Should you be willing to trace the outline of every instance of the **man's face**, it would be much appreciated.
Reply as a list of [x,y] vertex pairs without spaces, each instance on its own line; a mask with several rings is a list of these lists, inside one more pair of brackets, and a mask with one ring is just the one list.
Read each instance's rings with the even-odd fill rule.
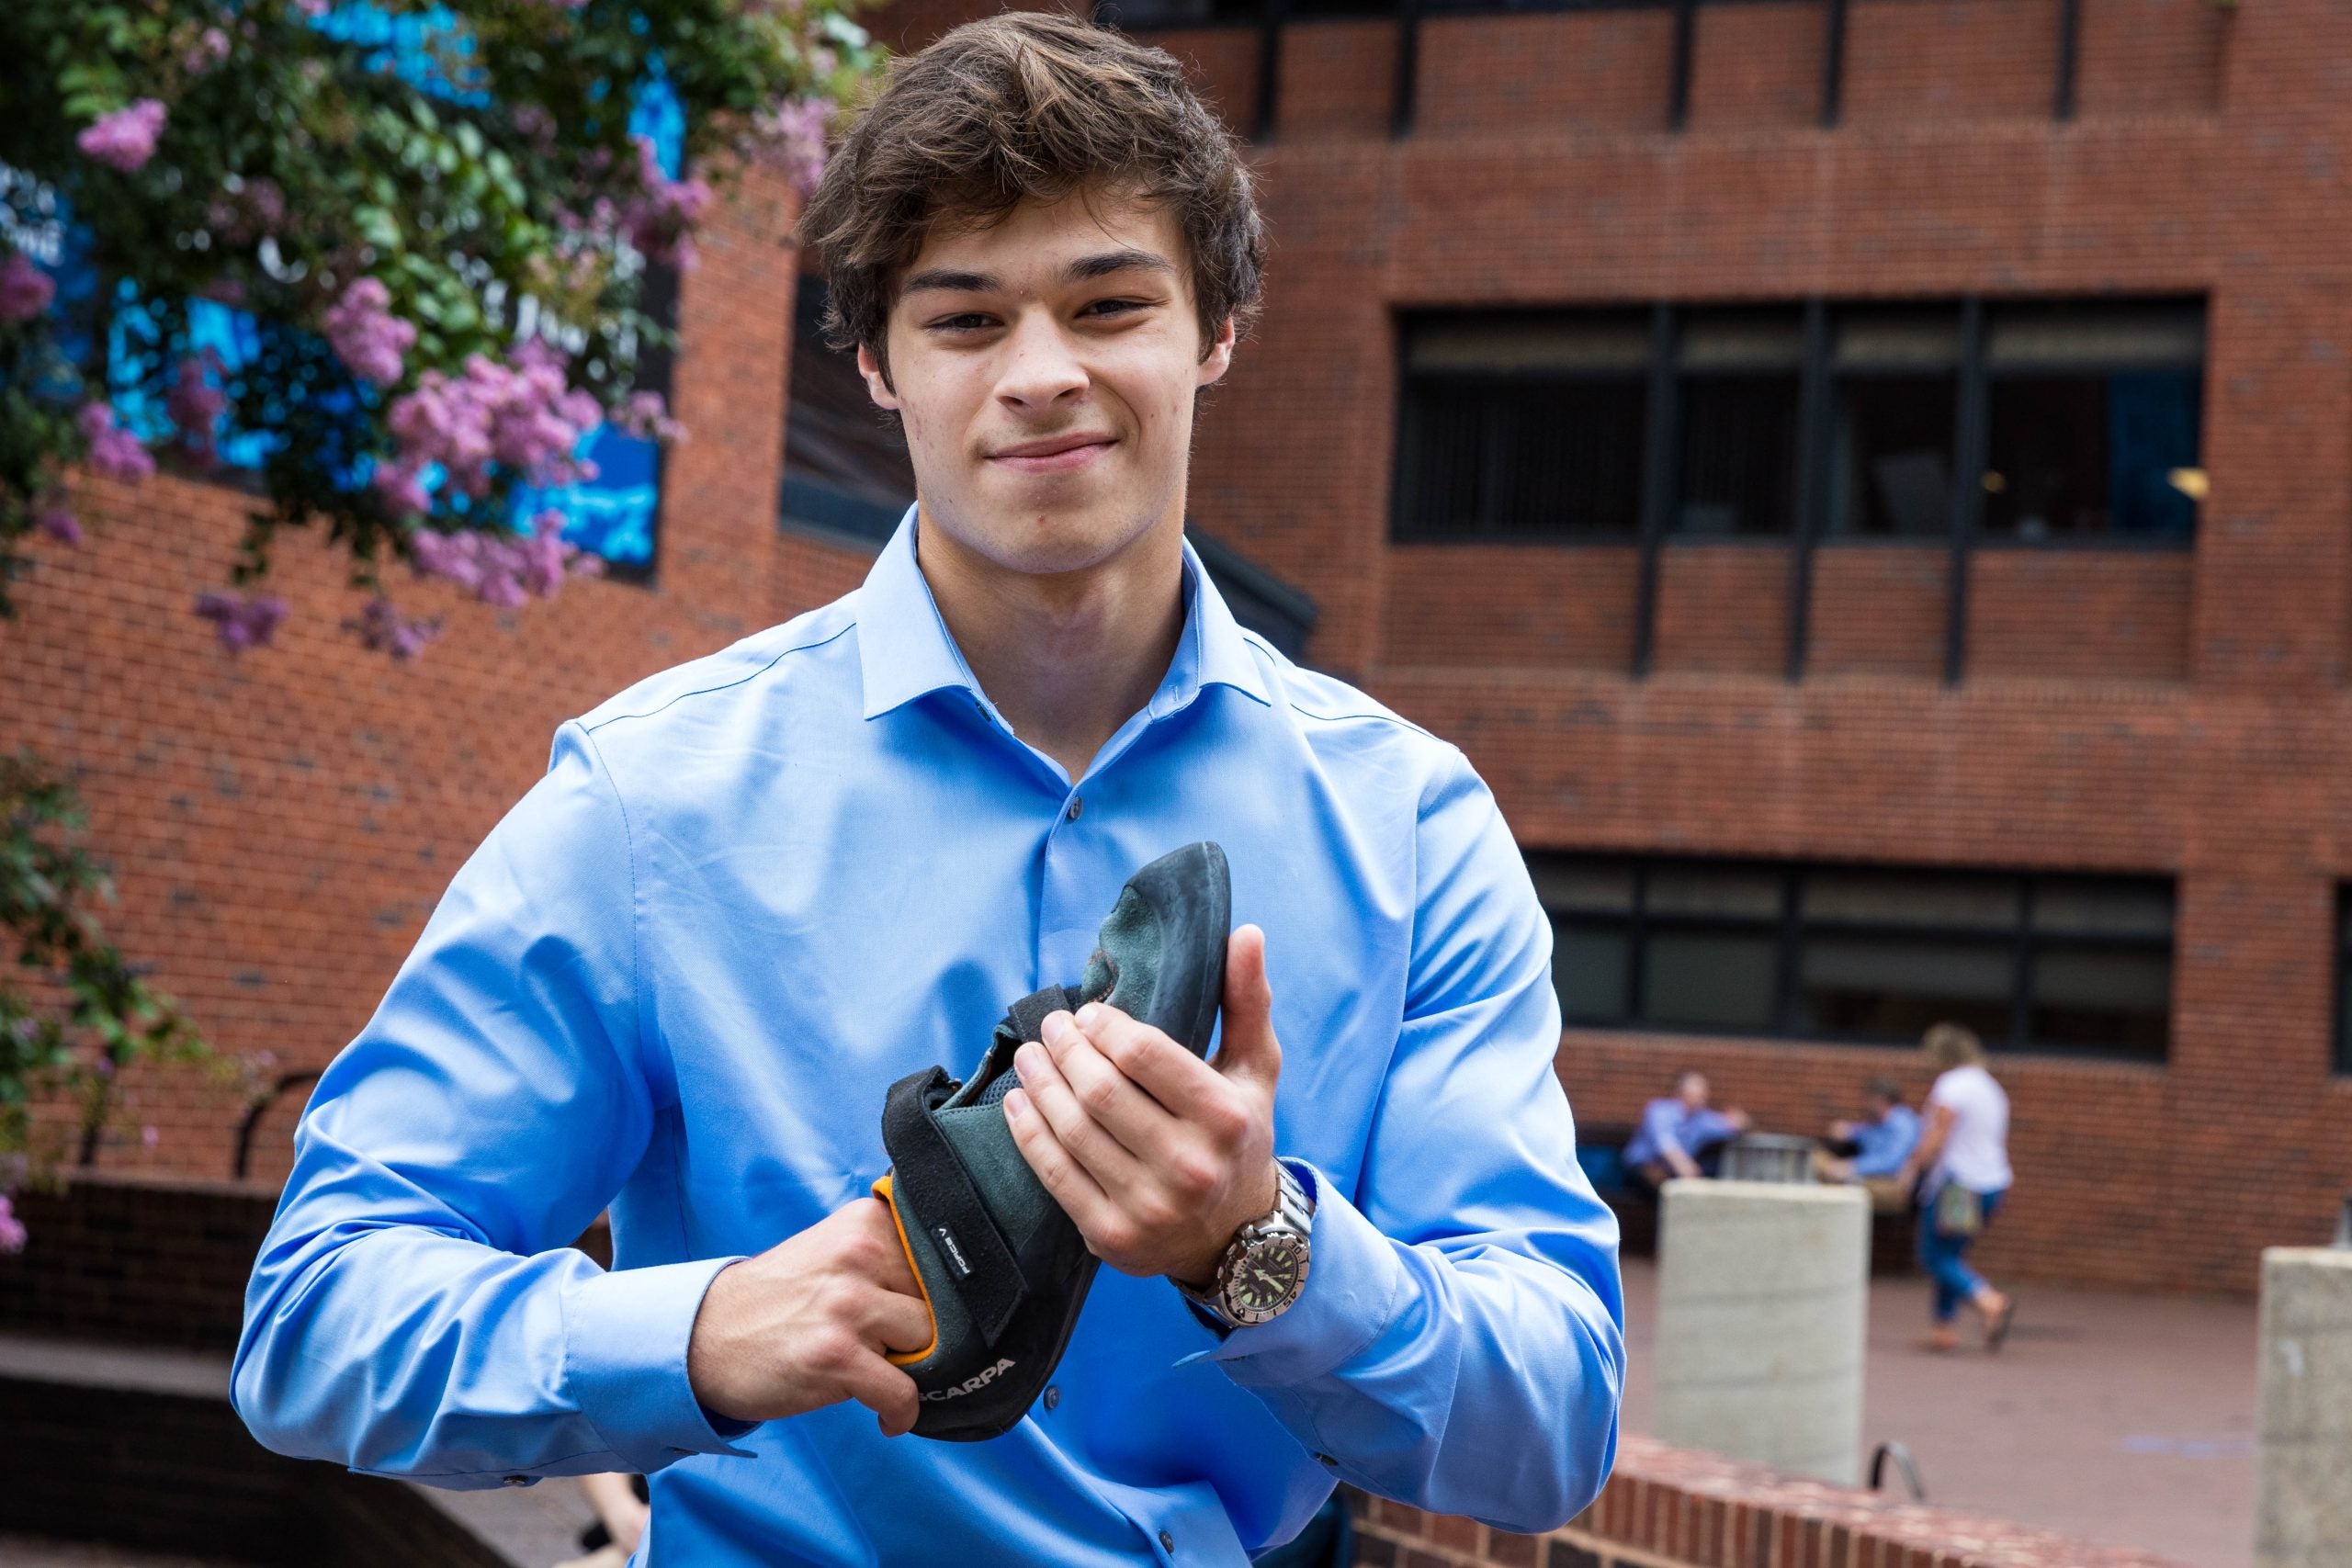
[[1883,1122],[1890,1112],[1895,1103],[1894,1100],[1880,1093],[1872,1092],[1866,1096],[1866,1104],[1872,1121]]
[[1679,1081],[1678,1087],[1679,1096],[1687,1108],[1696,1111],[1706,1107],[1709,1097],[1709,1083],[1703,1075],[1687,1074]]
[[1225,373],[1234,343],[1229,321],[1204,353],[1180,231],[1165,209],[1097,190],[1083,189],[1055,204],[1024,202],[989,228],[934,231],[908,269],[887,323],[889,379],[866,348],[858,356],[875,401],[901,414],[926,524],[1005,569],[1038,574],[1084,570],[1117,553],[1156,523],[1182,511],[1194,392]]

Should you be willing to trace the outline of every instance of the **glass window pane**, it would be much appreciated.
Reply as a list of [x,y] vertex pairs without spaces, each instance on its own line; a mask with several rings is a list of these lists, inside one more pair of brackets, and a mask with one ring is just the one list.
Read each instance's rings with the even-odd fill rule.
[[1956,304],[1939,307],[1850,307],[1838,311],[1832,348],[1832,367],[1835,371],[1922,371],[1956,368],[1961,355],[1960,318]]
[[1682,382],[1676,530],[1690,535],[1784,535],[1792,530],[1798,444],[1800,376],[1791,371],[1686,376]]
[[1913,1042],[1936,1021],[1951,1021],[1969,1026],[1989,1043],[2009,1039],[2015,983],[2013,955],[2007,946],[1891,936],[1880,938],[1807,938],[1799,957],[1801,1023],[1810,1032]]
[[2170,938],[2173,931],[2174,901],[2171,887],[2160,884],[2047,880],[2036,886],[2032,923],[2038,931]]
[[1951,528],[1957,377],[1952,371],[1926,375],[1879,375],[1841,378],[1838,387],[1834,457],[1831,466],[1830,528],[1837,534],[1930,537],[1948,535]]
[[1396,531],[1399,536],[1630,537],[1638,530],[1646,391],[1640,375],[1568,378],[1449,373],[1413,378],[1403,400]]
[[2193,369],[2117,373],[2109,379],[2109,525],[2118,535],[2185,538],[2194,532],[2198,502],[2183,485],[2197,483],[2189,476],[2199,473],[2202,376]]
[[1650,870],[1645,909],[1650,914],[1779,920],[1781,908],[1782,873],[1768,868],[1661,865]]
[[1984,523],[1986,531],[2032,541],[2057,536],[2101,535],[2109,530],[2107,377],[2098,374],[2005,377],[1989,383],[1989,426]]
[[1989,315],[1985,358],[1989,369],[2121,369],[2194,367],[2204,361],[2205,311],[2200,304],[2132,302],[2120,303],[2018,302],[1995,306]]
[[1489,427],[1495,417],[1492,396],[1474,384],[1450,379],[1417,383],[1408,387],[1399,433],[1401,454],[1396,518],[1399,536],[1474,536],[1487,531],[1490,508],[1486,483]]
[[1801,894],[1801,913],[1806,920],[1984,929],[1993,931],[2015,930],[2019,919],[2019,883],[2015,879],[1866,871],[1815,872],[1805,876]]
[[1634,906],[1634,868],[1625,863],[1536,856],[1530,856],[1530,871],[1543,905],[1551,911],[1630,912]]
[[1502,534],[1631,537],[1638,531],[1641,504],[1642,451],[1647,415],[1645,381],[1641,377],[1525,381],[1505,395],[1498,411],[1502,448],[1490,469],[1495,523]]
[[1776,1020],[1777,942],[1770,934],[1653,933],[1645,944],[1640,1011],[1643,1021],[1656,1025],[1771,1031]]
[[1630,939],[1626,931],[1563,923],[1555,930],[1554,978],[1565,1021],[1602,1024],[1624,1021]]
[[2162,1058],[2168,1043],[2171,965],[2169,954],[2161,952],[2044,949],[2036,954],[2032,971],[2032,999],[2028,1035],[2035,1044],[2118,1051]]
[[1651,328],[1645,312],[1600,311],[1567,315],[1536,312],[1429,317],[1408,320],[1406,330],[1408,371],[1452,371],[1487,374],[1562,372],[1583,376],[1600,374],[1645,376],[1652,356]]

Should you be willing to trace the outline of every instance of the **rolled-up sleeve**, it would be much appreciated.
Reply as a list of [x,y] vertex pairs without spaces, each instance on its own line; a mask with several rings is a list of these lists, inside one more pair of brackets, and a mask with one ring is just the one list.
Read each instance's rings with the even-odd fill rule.
[[1595,1497],[1614,1460],[1624,1361],[1616,1224],[1577,1163],[1571,1113],[1554,1068],[1561,1020],[1550,972],[1552,935],[1524,863],[1487,789],[1457,751],[1425,796],[1420,822],[1418,913],[1402,1029],[1354,1192],[1343,1194],[1317,1169],[1310,1280],[1296,1304],[1268,1325],[1236,1330],[1205,1355],[1253,1393],[1338,1476],[1381,1495],[1524,1533],[1558,1527]]
[[727,1452],[749,1427],[714,1420],[695,1399],[685,1369],[693,1322],[723,1257],[609,1273],[569,1245],[612,1199],[648,1147],[662,1076],[646,1058],[638,996],[636,880],[628,815],[588,732],[574,721],[558,730],[548,772],[458,871],[368,1023],[328,1067],[297,1131],[295,1167],[250,1280],[232,1386],[233,1404],[255,1437],[273,1450],[459,1488],[605,1470],[656,1471],[684,1453]]

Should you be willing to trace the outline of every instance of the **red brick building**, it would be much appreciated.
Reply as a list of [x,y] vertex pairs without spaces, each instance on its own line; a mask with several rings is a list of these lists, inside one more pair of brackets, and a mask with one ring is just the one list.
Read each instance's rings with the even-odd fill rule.
[[[1862,1077],[1926,1073],[1894,1044],[1932,1013],[1977,1021],[2015,1098],[2019,1188],[1984,1252],[1991,1269],[2161,1288],[2249,1288],[2259,1245],[2323,1237],[2352,1173],[2352,1094],[2337,1038],[2341,882],[2352,874],[2345,682],[2352,663],[2352,312],[2338,215],[2352,166],[2352,13],[2303,0],[1772,0],[1356,11],[1291,0],[1274,17],[1211,1],[1121,20],[1182,55],[1260,150],[1275,249],[1263,324],[1203,417],[1193,511],[1200,525],[1316,603],[1307,655],[1464,746],[1494,786],[1556,910],[1571,1015],[1559,1067],[1587,1125],[1624,1122],[1684,1065],[1769,1124],[1806,1130],[1851,1108]],[[111,927],[224,1045],[315,1067],[356,1032],[463,855],[541,770],[553,725],[624,684],[854,587],[867,561],[854,532],[779,520],[796,288],[786,198],[758,179],[684,286],[674,399],[695,438],[670,457],[651,580],[573,583],[556,604],[512,615],[452,603],[453,632],[412,670],[384,666],[334,630],[353,608],[325,555],[281,548],[297,615],[276,649],[232,660],[184,607],[230,558],[239,496],[181,479],[93,490],[104,514],[82,553],[49,552],[1,639],[0,732],[76,766],[124,895]],[[224,1172],[240,1107],[201,1085],[138,1086],[162,1142],[109,1146],[105,1162]],[[263,1119],[257,1173],[278,1172],[299,1089]],[[902,6],[882,30],[917,43],[957,15]]]

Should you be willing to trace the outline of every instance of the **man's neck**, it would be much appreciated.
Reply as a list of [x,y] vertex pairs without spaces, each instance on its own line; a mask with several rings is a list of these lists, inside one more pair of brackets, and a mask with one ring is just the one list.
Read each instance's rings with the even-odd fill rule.
[[1075,783],[1125,719],[1147,704],[1167,672],[1185,623],[1180,521],[1159,524],[1116,556],[1082,570],[1047,575],[1011,571],[959,544],[943,529],[918,525],[918,561],[947,627],[983,690],[1019,737],[1057,761]]

